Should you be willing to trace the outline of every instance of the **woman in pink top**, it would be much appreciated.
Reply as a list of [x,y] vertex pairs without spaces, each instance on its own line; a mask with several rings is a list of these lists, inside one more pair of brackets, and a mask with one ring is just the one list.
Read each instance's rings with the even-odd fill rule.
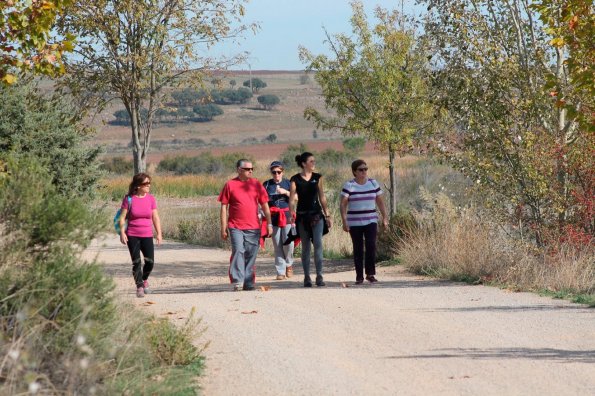
[[[128,246],[133,265],[132,270],[136,286],[136,296],[140,298],[149,292],[148,278],[154,266],[153,226],[155,227],[157,244],[160,245],[162,238],[161,227],[155,198],[149,193],[151,182],[150,176],[145,173],[139,173],[134,176],[130,184],[128,194],[123,198],[120,222],[120,242]],[[128,214],[128,227],[125,228],[124,223]],[[141,252],[144,259],[144,265],[141,266]],[[127,197],[131,197],[130,208]]]

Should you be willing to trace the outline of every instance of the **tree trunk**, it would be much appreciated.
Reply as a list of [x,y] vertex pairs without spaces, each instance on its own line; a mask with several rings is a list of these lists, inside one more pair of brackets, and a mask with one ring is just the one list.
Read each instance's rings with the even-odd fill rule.
[[389,175],[390,179],[389,198],[389,215],[391,219],[396,213],[396,205],[397,201],[396,196],[396,183],[395,160],[395,152],[393,146],[389,145],[388,151],[389,155]]
[[141,119],[140,110],[131,105],[130,110],[131,121],[132,141],[133,160],[134,170],[134,174],[137,174],[146,170],[146,146],[145,139],[140,139],[143,135],[141,125]]

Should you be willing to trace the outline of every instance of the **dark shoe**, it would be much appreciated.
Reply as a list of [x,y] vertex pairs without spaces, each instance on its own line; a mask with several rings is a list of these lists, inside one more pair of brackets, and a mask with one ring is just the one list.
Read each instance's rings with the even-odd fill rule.
[[366,276],[366,281],[367,279],[370,283],[374,283],[379,281],[374,277],[376,276],[373,275],[369,275],[371,276]]
[[317,276],[316,279],[316,285],[319,287],[321,287],[326,285],[324,281],[323,282],[323,277],[321,276]]
[[355,284],[357,284],[358,285],[363,283],[364,279],[362,278],[357,278],[355,282]]
[[310,276],[305,276],[304,279],[304,287],[312,287],[312,282]]
[[253,285],[244,285],[243,288],[244,291],[251,291],[255,290],[255,286]]

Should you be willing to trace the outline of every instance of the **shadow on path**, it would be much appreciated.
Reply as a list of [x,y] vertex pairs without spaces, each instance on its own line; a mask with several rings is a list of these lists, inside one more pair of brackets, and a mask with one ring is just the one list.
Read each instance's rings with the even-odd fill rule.
[[550,360],[564,362],[595,363],[595,350],[568,350],[548,348],[495,348],[491,349],[469,348],[454,348],[452,349],[440,349],[434,350],[438,353],[394,356],[387,356],[386,359],[446,359],[450,358],[479,359],[518,359],[541,360]]

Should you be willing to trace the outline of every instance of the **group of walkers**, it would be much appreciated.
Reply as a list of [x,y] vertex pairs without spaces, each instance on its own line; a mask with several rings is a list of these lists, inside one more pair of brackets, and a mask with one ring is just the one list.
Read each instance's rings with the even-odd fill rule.
[[[246,159],[239,159],[236,164],[237,177],[227,181],[219,195],[221,238],[230,240],[232,253],[230,258],[229,277],[235,291],[255,289],[255,264],[261,238],[271,238],[273,244],[277,281],[293,277],[293,253],[295,244],[301,243],[301,262],[304,275],[303,282],[304,287],[313,287],[310,268],[312,249],[316,275],[314,282],[319,288],[325,286],[323,275],[323,237],[332,227],[332,218],[325,195],[323,174],[315,172],[316,162],[313,153],[305,152],[296,156],[295,160],[301,171],[288,179],[284,177],[285,165],[279,161],[273,161],[268,168],[272,177],[261,184],[253,175],[253,163]],[[357,285],[363,283],[364,278],[371,283],[377,282],[375,268],[378,219],[377,210],[381,213],[383,226],[388,227],[388,219],[382,196],[382,191],[377,181],[367,176],[368,166],[364,160],[358,159],[351,166],[354,177],[342,186],[340,207],[343,230],[350,233],[352,243]],[[154,262],[153,228],[155,229],[157,244],[161,243],[162,235],[156,200],[150,193],[151,177],[144,173],[139,173],[133,177],[128,193],[122,201],[120,223],[120,242],[128,246],[131,258],[137,298],[150,292],[148,281]]]

